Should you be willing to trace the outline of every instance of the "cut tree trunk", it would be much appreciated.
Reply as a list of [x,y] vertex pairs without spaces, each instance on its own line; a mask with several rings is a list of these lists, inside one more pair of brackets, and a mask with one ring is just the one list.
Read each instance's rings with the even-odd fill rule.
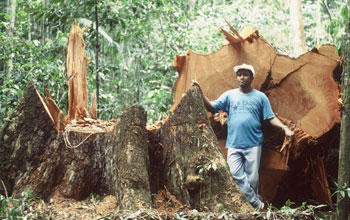
[[[318,160],[318,156],[324,156],[329,146],[334,145],[340,140],[328,137],[339,137],[340,110],[338,100],[340,96],[338,85],[334,77],[339,81],[339,75],[337,71],[342,58],[338,56],[334,46],[324,45],[304,54],[297,58],[291,58],[286,55],[279,54],[270,44],[260,37],[257,31],[249,27],[245,29],[239,34],[230,26],[233,35],[222,29],[222,31],[229,43],[214,53],[205,55],[199,54],[189,50],[185,56],[177,56],[173,63],[178,70],[179,76],[175,85],[174,103],[171,110],[175,109],[184,93],[191,87],[191,80],[195,79],[199,82],[204,93],[210,100],[217,99],[223,92],[239,87],[233,70],[233,66],[246,63],[254,66],[256,73],[252,86],[266,94],[270,100],[273,110],[279,118],[293,130],[295,134],[293,144],[284,144],[284,136],[282,132],[268,126],[264,126],[265,139],[263,145],[263,150],[260,180],[260,192],[264,199],[271,201],[278,200],[279,194],[288,192],[281,192],[282,183],[285,177],[293,172],[295,168],[303,169],[307,175],[300,178],[314,178],[321,170],[323,176],[327,176],[324,168],[310,169],[310,164],[323,167],[323,160]],[[213,117],[208,112],[211,121],[224,152],[226,129],[226,113],[219,113]],[[317,200],[322,203],[332,205],[327,179],[322,178],[321,182],[315,178],[312,184],[320,184],[309,188],[314,189],[323,188],[319,191],[313,191]],[[292,181],[283,187],[291,189],[294,182]],[[296,161],[300,162],[301,158],[303,162],[303,167],[299,166]],[[299,194],[289,190],[288,194]],[[294,178],[294,181],[308,181]]]
[[[24,91],[24,94],[15,112],[7,123],[3,128],[1,135],[1,178],[5,183],[7,191],[12,195],[17,196],[21,194],[25,188],[31,189],[36,195],[40,195],[43,198],[47,198],[57,190],[64,196],[80,199],[85,198],[91,192],[98,192],[102,170],[103,159],[96,157],[97,153],[103,150],[103,146],[108,145],[106,142],[111,134],[92,134],[72,131],[61,134],[57,131],[37,91],[31,83]],[[75,145],[76,146],[67,145],[67,141]]]
[[146,113],[142,106],[132,106],[125,110],[118,120],[103,121],[94,119],[91,113],[97,106],[93,103],[93,109],[87,110],[86,64],[82,31],[75,25],[71,30],[68,46],[67,61],[67,78],[69,86],[69,105],[67,117],[58,107],[47,91],[46,97],[41,97],[32,82],[27,86],[16,110],[2,129],[0,135],[0,177],[6,187],[0,187],[0,193],[16,197],[26,189],[31,189],[35,195],[45,199],[55,196],[60,196],[82,200],[92,193],[117,195],[118,207],[124,210],[140,210],[159,206],[157,199],[152,199],[153,194],[166,197],[166,206],[181,209],[195,209],[209,211],[228,211],[236,213],[244,213],[253,211],[252,207],[234,182],[222,153],[215,134],[210,126],[198,88],[191,89],[163,125],[146,129]]

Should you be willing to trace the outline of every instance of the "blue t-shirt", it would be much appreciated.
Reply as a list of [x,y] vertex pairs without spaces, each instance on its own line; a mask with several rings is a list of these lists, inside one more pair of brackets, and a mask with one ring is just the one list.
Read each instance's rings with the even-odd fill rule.
[[211,102],[214,108],[214,115],[219,109],[228,113],[228,133],[226,143],[226,148],[233,148],[231,147],[240,148],[256,146],[261,144],[263,140],[262,126],[261,123],[264,120],[270,119],[275,117],[268,99],[265,94],[255,89],[251,92],[247,94],[242,93],[237,89],[233,89],[225,92],[216,100]]

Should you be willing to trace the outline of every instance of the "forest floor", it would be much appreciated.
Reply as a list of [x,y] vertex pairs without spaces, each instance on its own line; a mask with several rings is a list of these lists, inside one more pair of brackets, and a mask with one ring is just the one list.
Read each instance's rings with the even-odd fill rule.
[[245,214],[225,213],[200,212],[194,209],[190,210],[183,207],[174,197],[170,196],[163,192],[160,192],[153,197],[154,208],[146,210],[122,211],[118,209],[116,196],[108,195],[102,197],[97,195],[90,195],[87,199],[80,201],[54,196],[48,201],[38,200],[34,200],[25,212],[26,219],[47,220],[64,220],[68,219],[81,220],[97,220],[142,219],[177,219],[181,220],[198,219],[215,219],[258,220],[275,220],[290,219],[301,220],[322,219],[329,220],[336,219],[333,213],[315,213],[314,210],[306,211],[297,211],[297,209],[282,212],[278,210],[267,209],[261,212],[247,213]]

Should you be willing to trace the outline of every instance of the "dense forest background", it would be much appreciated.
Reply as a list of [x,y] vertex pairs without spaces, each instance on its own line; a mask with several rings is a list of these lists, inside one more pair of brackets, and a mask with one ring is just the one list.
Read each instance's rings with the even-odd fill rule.
[[[47,88],[61,109],[67,109],[67,89],[65,75],[65,57],[68,33],[73,21],[78,22],[81,27],[87,27],[85,38],[87,56],[91,58],[88,68],[88,81],[89,91],[97,90],[99,118],[106,120],[119,117],[120,113],[130,105],[140,104],[147,110],[149,124],[160,119],[162,115],[167,113],[173,100],[173,86],[178,74],[172,63],[176,54],[185,54],[188,49],[201,53],[209,53],[214,52],[227,43],[219,28],[228,29],[225,19],[238,31],[249,25],[258,30],[263,37],[281,52],[287,53],[293,56],[299,56],[293,45],[294,32],[291,24],[294,18],[290,12],[289,1],[281,0],[151,0],[147,1],[141,0],[1,0],[0,9],[0,116],[0,127],[12,112],[27,83],[32,80],[41,93]],[[339,54],[343,54],[345,39],[345,21],[350,18],[346,0],[302,0],[301,10],[307,51],[320,44],[336,44]]]

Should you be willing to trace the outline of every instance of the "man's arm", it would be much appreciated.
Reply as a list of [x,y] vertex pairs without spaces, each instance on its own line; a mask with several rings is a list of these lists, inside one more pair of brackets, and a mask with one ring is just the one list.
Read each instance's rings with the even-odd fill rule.
[[192,82],[192,86],[196,86],[200,89],[203,99],[203,100],[206,110],[212,113],[213,113],[214,109],[214,108],[209,99],[206,97],[202,91],[202,90],[199,83],[198,82],[193,80]]
[[294,132],[289,129],[288,126],[284,125],[277,117],[275,117],[269,120],[270,124],[274,126],[275,127],[279,128],[283,130],[286,136],[286,137],[291,138],[294,134]]

